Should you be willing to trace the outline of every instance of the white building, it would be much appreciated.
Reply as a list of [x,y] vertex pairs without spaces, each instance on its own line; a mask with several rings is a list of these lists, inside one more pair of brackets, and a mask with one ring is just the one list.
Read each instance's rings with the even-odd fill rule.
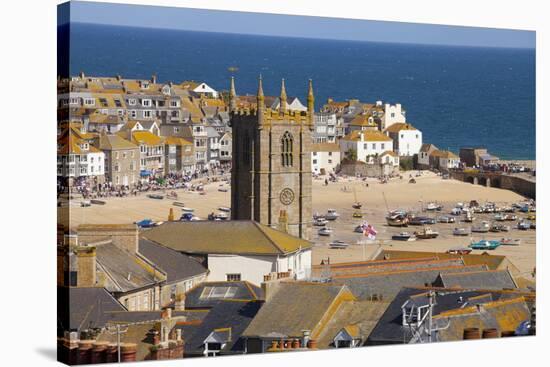
[[341,157],[340,148],[338,144],[334,143],[317,143],[312,145],[311,149],[312,151],[311,163],[312,169],[313,174],[326,174],[335,172],[336,168],[340,163]]
[[191,256],[200,261],[209,270],[208,281],[248,281],[259,286],[266,275],[273,273],[281,273],[290,272],[290,276],[296,279],[305,279],[309,277],[311,272],[311,243],[307,241],[253,221],[243,220],[217,221],[168,222],[143,233],[143,237],[154,242]]
[[346,157],[346,153],[351,149],[355,150],[357,156],[357,160],[368,163],[373,161],[377,157],[388,150],[393,151],[393,140],[389,137],[381,132],[368,130],[362,131],[356,130],[345,136],[340,141],[340,151],[343,158]]
[[[406,121],[405,111],[402,108],[401,104],[397,104],[393,105],[386,103],[384,106],[384,114],[382,117],[382,129],[387,129],[392,125],[396,123],[405,123]],[[377,102],[378,105],[381,102]]]
[[439,169],[441,171],[449,171],[447,170],[458,168],[460,164],[460,158],[455,154],[449,151],[440,150],[436,150],[431,153],[430,157],[433,168]]
[[422,146],[422,132],[411,125],[407,123],[394,123],[385,130],[386,134],[394,140],[394,150],[401,156],[412,156],[419,153]]
[[421,169],[429,169],[430,167],[430,154],[434,151],[438,150],[438,149],[435,145],[431,144],[422,144],[422,145],[419,151],[417,160],[418,168]]
[[57,169],[57,176],[71,179],[86,178],[96,178],[98,183],[103,182],[105,171],[105,154],[90,143],[94,136],[70,125],[61,135],[58,140]]
[[199,84],[192,90],[195,92],[200,94],[204,94],[212,97],[213,98],[218,98],[219,94],[217,91],[205,83],[203,82]]

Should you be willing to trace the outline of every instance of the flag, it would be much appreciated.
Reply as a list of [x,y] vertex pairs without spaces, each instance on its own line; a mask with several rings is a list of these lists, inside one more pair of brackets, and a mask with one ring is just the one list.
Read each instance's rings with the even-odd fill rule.
[[377,233],[377,232],[373,226],[369,224],[365,221],[362,225],[363,233],[369,240],[375,240]]

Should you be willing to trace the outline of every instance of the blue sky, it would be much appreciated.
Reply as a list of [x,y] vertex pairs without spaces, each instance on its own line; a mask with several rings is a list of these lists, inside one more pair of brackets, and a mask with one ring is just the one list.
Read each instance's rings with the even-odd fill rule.
[[[531,31],[419,24],[409,23],[331,18],[252,13],[151,6],[72,1],[70,13],[71,21],[90,23],[188,30],[193,31],[206,31],[274,36],[349,40],[362,41],[413,43],[466,46],[524,48],[535,48],[535,32]],[[61,24],[66,17],[60,15],[58,20]]]

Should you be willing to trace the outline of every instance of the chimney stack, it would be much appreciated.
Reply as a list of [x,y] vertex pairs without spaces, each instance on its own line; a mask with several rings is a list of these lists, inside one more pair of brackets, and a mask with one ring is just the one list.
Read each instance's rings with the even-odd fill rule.
[[77,274],[77,287],[92,287],[96,285],[96,247],[85,247],[81,246],[73,250],[76,256]]

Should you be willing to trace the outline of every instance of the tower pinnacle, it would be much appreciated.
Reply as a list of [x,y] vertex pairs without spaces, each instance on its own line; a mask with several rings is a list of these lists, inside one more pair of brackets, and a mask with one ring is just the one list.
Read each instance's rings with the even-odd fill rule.
[[313,124],[314,120],[314,100],[315,100],[314,96],[312,83],[312,79],[309,79],[308,89],[307,102],[307,106],[310,122],[310,124]]
[[235,110],[236,108],[236,92],[235,88],[234,77],[232,76],[231,78],[229,96],[229,102],[230,112]]
[[280,102],[280,111],[284,113],[287,109],[287,96],[285,86],[285,81],[283,77],[282,79],[281,85]]

